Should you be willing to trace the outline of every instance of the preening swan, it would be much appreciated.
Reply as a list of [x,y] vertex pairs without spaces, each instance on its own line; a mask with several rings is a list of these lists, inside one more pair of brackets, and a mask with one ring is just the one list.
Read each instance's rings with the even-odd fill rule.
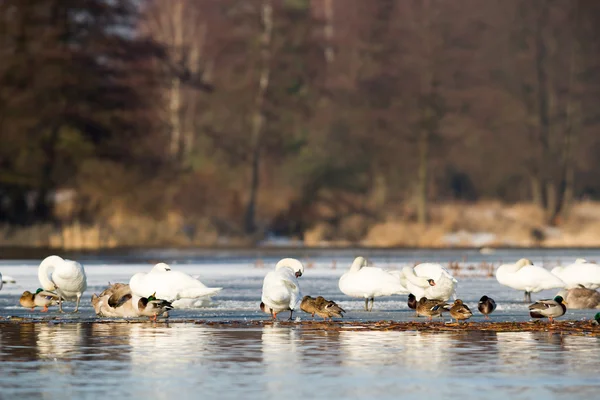
[[263,282],[261,310],[271,314],[275,320],[278,312],[290,310],[290,321],[293,316],[293,311],[300,307],[302,297],[297,277],[301,277],[304,272],[303,264],[298,260],[291,258],[284,258],[277,263],[274,271],[270,271],[265,277]]
[[[407,294],[410,292],[405,288],[401,282],[403,275],[399,272],[386,271],[380,268],[367,266],[367,260],[360,256],[355,258],[349,270],[340,277],[339,284],[340,290],[345,294],[352,297],[365,298],[365,311],[371,311],[373,307],[375,297],[388,296],[396,294]],[[371,299],[371,308],[367,305]]]
[[563,281],[542,267],[536,266],[528,259],[521,259],[514,264],[505,264],[500,266],[496,272],[496,278],[499,283],[514,289],[524,291],[525,296],[524,302],[531,302],[531,293],[536,293],[547,289],[562,288],[566,285]]
[[38,277],[43,289],[47,291],[55,291],[59,296],[59,312],[63,313],[62,306],[62,300],[76,301],[76,306],[74,312],[78,312],[78,309],[81,297],[87,287],[87,280],[84,268],[80,263],[70,260],[66,260],[56,255],[52,255],[44,259],[40,265],[38,271]]
[[164,263],[157,263],[149,273],[137,273],[131,278],[129,283],[132,293],[140,297],[147,297],[155,294],[156,298],[171,302],[174,308],[187,308],[196,306],[209,301],[210,297],[215,295],[223,289],[221,288],[210,288],[205,286],[202,282],[183,272],[171,270],[170,266]]
[[439,264],[427,263],[423,263],[415,266],[414,268],[409,266],[404,267],[402,271],[406,280],[406,288],[418,299],[425,297],[429,299],[436,299],[446,301],[455,295],[457,281],[444,267]]
[[582,286],[589,289],[596,289],[600,288],[600,266],[596,264],[591,263],[584,259],[577,259],[574,263],[565,267],[557,266],[550,272],[555,275],[565,283],[567,289],[577,288]]

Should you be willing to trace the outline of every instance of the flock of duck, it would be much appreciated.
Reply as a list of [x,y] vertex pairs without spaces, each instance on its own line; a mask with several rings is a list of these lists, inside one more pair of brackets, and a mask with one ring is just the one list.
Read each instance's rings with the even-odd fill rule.
[[[339,278],[339,289],[347,296],[365,299],[365,311],[372,311],[376,296],[408,295],[408,307],[415,310],[417,316],[425,316],[431,321],[434,316],[442,316],[445,311],[459,323],[470,318],[473,314],[468,305],[456,297],[457,280],[440,264],[422,263],[413,267],[406,266],[400,270],[391,271],[369,265],[365,257],[356,257],[349,270]],[[154,321],[161,315],[168,316],[168,311],[174,308],[189,308],[204,305],[223,288],[208,288],[196,278],[180,271],[174,271],[166,263],[157,263],[148,273],[137,273],[131,277],[128,284],[118,283],[111,284],[99,294],[92,294],[91,302],[96,314],[103,317],[148,317]],[[500,284],[525,293],[525,302],[531,302],[531,294],[550,289],[562,289],[555,298],[536,301],[528,307],[532,318],[547,318],[551,321],[565,314],[567,305],[572,308],[600,308],[600,294],[596,290],[600,285],[600,266],[580,258],[567,267],[557,267],[550,271],[535,265],[528,259],[521,259],[515,263],[501,265],[496,272],[496,278]],[[342,317],[346,311],[334,302],[323,297],[302,296],[299,279],[304,273],[304,266],[298,259],[284,258],[277,263],[274,270],[267,273],[263,282],[260,309],[276,320],[279,312],[290,311],[290,321],[297,310],[328,320]],[[43,260],[38,269],[38,277],[41,287],[34,293],[25,290],[20,299],[20,304],[33,310],[37,307],[42,307],[42,312],[47,312],[49,307],[57,304],[59,312],[63,313],[63,301],[72,301],[76,302],[74,312],[78,311],[82,295],[87,290],[87,280],[84,267],[78,262],[52,255]],[[485,294],[478,302],[477,308],[487,319],[496,308],[496,302]],[[446,303],[453,296],[454,303]],[[0,273],[0,290],[3,281]],[[600,312],[595,319],[600,320]]]

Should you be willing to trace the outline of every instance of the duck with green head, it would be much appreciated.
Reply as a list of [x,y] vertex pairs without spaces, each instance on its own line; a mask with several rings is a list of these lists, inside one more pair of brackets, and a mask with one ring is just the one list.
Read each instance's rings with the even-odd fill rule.
[[595,314],[594,318],[595,319],[591,322],[596,325],[600,325],[600,312],[599,312]]
[[173,308],[170,302],[166,301],[167,300],[156,299],[156,293],[152,294],[146,298],[144,297],[139,298],[137,306],[140,315],[144,316],[148,316],[152,321],[156,322],[158,316],[165,313]]
[[36,292],[32,293],[28,291],[24,291],[19,301],[20,305],[26,308],[31,308],[32,312],[37,306],[44,308],[40,312],[48,312],[48,306],[56,305],[60,297],[54,293],[49,291],[45,291],[41,288],[38,288]]
[[547,317],[552,324],[554,318],[559,317],[565,314],[567,309],[567,304],[564,300],[562,296],[557,296],[553,299],[547,299],[538,301],[529,306],[530,314],[531,318],[543,318]]

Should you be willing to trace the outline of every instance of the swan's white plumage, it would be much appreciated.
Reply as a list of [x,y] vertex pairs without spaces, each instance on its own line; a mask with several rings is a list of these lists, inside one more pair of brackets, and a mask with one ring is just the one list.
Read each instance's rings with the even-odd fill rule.
[[[457,281],[449,272],[446,268],[439,264],[431,263],[423,263],[412,267],[408,266],[404,267],[402,271],[405,277],[407,289],[418,299],[425,297],[429,299],[437,299],[446,301],[455,295]],[[433,279],[435,285],[431,286],[427,279]]]
[[496,278],[499,283],[514,289],[523,291],[529,293],[535,293],[549,289],[562,288],[566,285],[561,279],[554,275],[549,271],[539,266],[535,266],[528,259],[522,259],[513,264],[505,264],[500,266],[496,272]]
[[272,310],[276,313],[288,310],[294,310],[298,309],[302,298],[301,292],[297,277],[303,274],[304,268],[301,262],[295,259],[289,258],[285,258],[278,262],[274,271],[270,271],[264,278],[262,292],[261,300],[267,308]]
[[[77,302],[76,311],[78,308],[80,298],[87,288],[87,279],[84,268],[80,263],[71,260],[67,260],[55,255],[53,255],[44,259],[41,263],[38,269],[38,277],[43,289],[49,291],[54,291],[63,299]],[[59,304],[62,311],[62,304]]]
[[3,285],[2,275],[0,272],[0,290],[2,289]]
[[199,304],[203,304],[216,294],[222,290],[222,288],[210,288],[204,285],[203,283],[189,275],[180,271],[173,271],[170,266],[164,263],[157,263],[149,273],[138,273],[132,276],[129,283],[132,293],[140,297],[147,297],[155,293],[155,298],[170,301],[174,308],[187,308]]
[[339,287],[342,292],[348,296],[368,299],[376,297],[387,296],[398,294],[409,294],[407,288],[402,285],[403,274],[399,271],[388,271],[380,268],[368,266],[365,257],[357,257],[354,261],[350,269],[340,277],[339,283]]
[[596,289],[600,288],[600,266],[596,264],[591,263],[584,259],[577,259],[574,263],[565,267],[556,267],[550,272],[560,278],[565,284],[567,289],[571,289],[583,286],[589,289]]

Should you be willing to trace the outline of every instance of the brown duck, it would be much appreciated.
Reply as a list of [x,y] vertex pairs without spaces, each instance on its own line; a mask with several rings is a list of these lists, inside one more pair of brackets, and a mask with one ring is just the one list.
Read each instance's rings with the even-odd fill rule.
[[429,318],[429,321],[431,321],[433,316],[441,316],[443,311],[448,311],[443,308],[448,305],[445,301],[434,299],[427,299],[426,297],[422,297],[418,302],[416,308],[417,315],[425,316]]
[[450,314],[453,318],[457,320],[457,324],[461,322],[459,321],[469,319],[473,315],[471,311],[467,305],[465,305],[461,299],[457,299],[454,303],[450,309]]
[[326,320],[330,320],[334,317],[342,318],[345,311],[333,301],[327,300],[321,296],[314,298],[310,296],[304,296],[301,303],[301,310],[314,316],[316,314]]

